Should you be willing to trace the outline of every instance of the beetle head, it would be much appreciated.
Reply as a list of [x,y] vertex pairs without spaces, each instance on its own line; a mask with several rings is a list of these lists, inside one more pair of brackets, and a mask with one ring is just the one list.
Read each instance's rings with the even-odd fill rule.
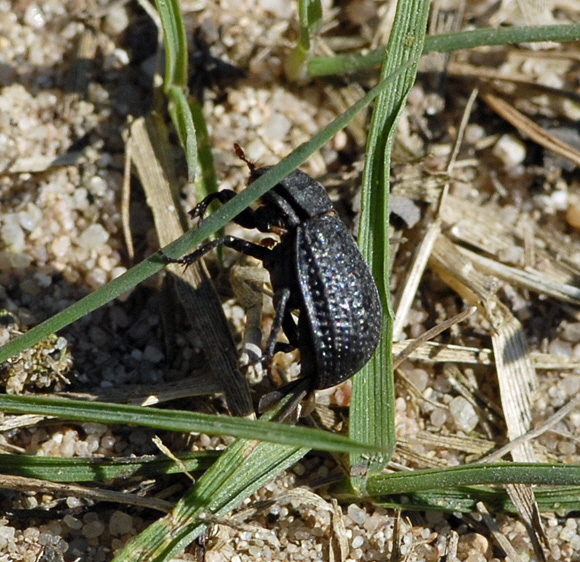
[[[255,211],[254,216],[257,228],[263,232],[268,232],[276,227],[286,230],[294,228],[304,221],[327,213],[334,210],[332,203],[324,187],[310,176],[300,170],[294,170],[261,198],[261,206]],[[235,143],[234,148],[236,155],[246,163],[250,171],[249,185],[272,167],[270,166],[256,168],[255,164],[247,158],[239,144]]]
[[[332,203],[324,187],[310,176],[300,170],[295,170],[278,183],[268,192],[261,199],[264,206],[263,212],[268,214],[277,226],[288,228],[294,227],[304,221],[314,217],[320,216],[333,210]],[[254,169],[251,174],[251,181],[255,180],[272,167],[268,166]]]

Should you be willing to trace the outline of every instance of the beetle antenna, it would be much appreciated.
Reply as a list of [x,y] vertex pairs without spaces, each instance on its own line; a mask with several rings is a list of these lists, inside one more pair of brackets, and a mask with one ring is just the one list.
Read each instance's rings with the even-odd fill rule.
[[255,164],[246,158],[245,153],[241,147],[238,143],[234,143],[234,148],[235,152],[238,157],[239,158],[246,163],[250,171],[250,174],[253,175],[253,173],[256,168]]

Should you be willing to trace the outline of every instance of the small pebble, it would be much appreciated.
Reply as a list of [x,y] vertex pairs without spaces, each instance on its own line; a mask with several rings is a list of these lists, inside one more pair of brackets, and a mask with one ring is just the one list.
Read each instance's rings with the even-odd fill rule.
[[96,538],[102,535],[105,529],[105,526],[103,522],[99,520],[95,520],[83,525],[82,529],[82,533],[85,537],[89,539]]
[[106,243],[109,238],[109,234],[102,225],[97,223],[89,226],[78,238],[78,244],[81,248],[88,249],[94,249]]
[[347,509],[348,516],[350,517],[353,522],[359,525],[363,524],[367,516],[366,510],[361,509],[358,505],[354,504],[350,504]]
[[513,135],[507,134],[499,138],[492,151],[495,156],[503,162],[506,167],[513,167],[522,163],[526,156],[526,146],[519,138]]
[[279,113],[274,113],[271,117],[264,122],[261,128],[264,138],[267,138],[271,140],[284,140],[288,133],[292,125],[287,117]]
[[453,398],[449,404],[449,410],[457,428],[467,433],[471,432],[477,425],[479,420],[474,408],[464,397],[459,396],[454,398]]
[[133,528],[133,516],[118,510],[113,512],[109,521],[109,532],[114,536],[120,536],[124,534],[129,533]]
[[119,35],[126,29],[129,23],[128,15],[124,5],[122,4],[109,8],[104,22],[104,31],[111,35]]

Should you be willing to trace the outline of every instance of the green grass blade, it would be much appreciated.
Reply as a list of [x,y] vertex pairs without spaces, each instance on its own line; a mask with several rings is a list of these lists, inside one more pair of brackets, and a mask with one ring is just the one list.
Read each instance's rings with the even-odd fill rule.
[[474,464],[442,469],[419,470],[410,472],[378,475],[369,476],[366,489],[369,494],[376,497],[397,494],[413,493],[425,490],[442,489],[485,484],[489,485],[524,484],[555,486],[574,486],[580,482],[580,466],[576,465],[553,464],[507,463],[495,464]]
[[197,143],[197,156],[201,173],[199,177],[194,178],[196,185],[195,191],[199,200],[201,200],[210,193],[217,191],[218,187],[210,141],[208,132],[201,105],[195,101],[190,101],[189,106],[196,133]]
[[90,421],[106,424],[123,424],[136,425],[177,432],[198,432],[213,435],[228,435],[241,438],[258,439],[293,446],[302,446],[316,449],[340,452],[366,452],[377,449],[360,443],[356,443],[344,436],[326,431],[317,430],[306,427],[298,427],[262,420],[255,420],[206,414],[177,410],[162,410],[137,406],[30,396],[0,395],[0,411],[7,413],[22,413],[43,415],[84,422]]
[[[481,486],[463,486],[455,489],[445,489],[441,488],[407,493],[388,497],[388,499],[381,498],[377,501],[384,507],[408,510],[472,513],[477,510],[477,502],[484,502],[492,511],[516,515],[520,514],[509,497],[505,489],[497,487]],[[534,487],[534,496],[540,512],[557,512],[561,517],[580,509],[580,486],[564,486],[556,488]]]
[[183,89],[172,86],[167,90],[167,95],[169,99],[169,113],[173,123],[177,131],[180,143],[183,148],[188,169],[188,180],[193,182],[199,173],[199,169],[197,135],[195,124],[189,103]]
[[[339,116],[307,142],[296,148],[293,152],[255,181],[246,189],[203,221],[200,227],[189,231],[162,250],[171,257],[178,257],[184,255],[223,226],[301,164],[317,150],[323,146],[340,130],[346,126],[355,115],[383,91],[389,87],[391,83],[408,65],[400,68],[390,76],[383,80],[348,110]],[[51,334],[71,324],[80,318],[135,287],[141,282],[161,270],[166,265],[158,254],[155,254],[99,289],[0,348],[0,363],[35,344]]]
[[163,29],[165,48],[166,66],[164,80],[164,88],[167,93],[173,87],[178,87],[183,89],[187,87],[187,60],[188,54],[186,38],[178,0],[156,0],[156,6],[160,16]]
[[224,515],[269,480],[302,458],[309,450],[304,448],[294,448],[268,443],[240,440],[230,446],[206,473],[200,479],[196,485],[176,506],[172,513],[153,524],[137,537],[115,558],[114,562],[160,562],[170,560],[202,533],[207,525],[207,517]]
[[[580,24],[562,25],[519,27],[492,29],[481,29],[429,36],[425,38],[424,53],[436,51],[445,52],[482,46],[548,41],[568,42],[580,40]],[[338,74],[351,73],[378,66],[386,55],[387,47],[383,46],[364,54],[339,55],[331,57],[312,57],[307,64],[307,74],[310,78]]]
[[390,155],[398,118],[415,79],[417,62],[422,51],[429,8],[429,0],[410,0],[405,2],[399,2],[389,41],[390,56],[386,59],[381,73],[382,77],[388,76],[394,69],[413,61],[395,80],[392,88],[380,95],[375,106],[367,144],[361,203],[362,209],[358,243],[373,272],[384,307],[384,327],[380,344],[374,357],[354,379],[351,403],[350,434],[355,440],[360,438],[373,443],[388,453],[370,456],[351,455],[351,471],[358,476],[353,478],[353,485],[361,491],[364,487],[364,477],[368,472],[382,470],[389,460],[395,445],[394,408],[394,386],[391,345],[392,335],[392,313],[390,308],[389,265],[389,205],[388,201],[390,166]]
[[297,45],[290,54],[285,63],[285,68],[287,76],[292,80],[297,80],[304,77],[305,69],[305,63],[308,59],[312,51],[313,37],[317,32],[321,24],[322,18],[322,9],[320,0],[299,0],[298,5],[298,10],[300,27],[298,41]]
[[572,24],[570,25],[554,25],[538,26],[477,29],[466,31],[434,35],[426,38],[424,52],[448,52],[481,46],[487,46],[511,44],[541,42],[548,41],[567,42],[580,40],[580,24]]
[[156,0],[156,5],[160,16],[164,39],[166,65],[163,86],[169,102],[169,112],[185,155],[188,171],[189,181],[193,181],[199,170],[197,139],[194,121],[187,98],[188,74],[188,51],[186,37],[178,0]]
[[[169,560],[203,532],[207,524],[207,516],[222,516],[258,488],[302,457],[309,449],[287,447],[253,441],[240,440],[230,446],[206,473],[200,479],[196,485],[175,507],[171,514],[153,524],[133,541],[115,558],[115,562],[143,561],[158,562]],[[272,418],[284,405],[279,405],[276,411],[269,412],[265,417]]]
[[[71,458],[0,454],[0,473],[47,480],[54,482],[89,482],[104,481],[120,478],[126,479],[133,476],[147,477],[163,474],[183,473],[183,468],[174,461],[166,457],[161,456],[132,458]],[[222,452],[216,451],[203,451],[176,455],[182,463],[186,470],[192,472],[207,469],[215,462]]]

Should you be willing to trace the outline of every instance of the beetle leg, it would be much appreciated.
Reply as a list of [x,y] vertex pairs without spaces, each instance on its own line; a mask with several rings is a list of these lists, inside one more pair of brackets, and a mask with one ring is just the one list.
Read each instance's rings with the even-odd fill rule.
[[275,345],[274,350],[274,354],[278,352],[289,353],[293,351],[297,348],[297,346],[290,343],[278,342],[276,342]]
[[167,263],[176,263],[188,266],[194,263],[215,248],[221,245],[224,245],[246,255],[251,256],[259,260],[264,260],[270,251],[268,248],[228,235],[206,243],[193,252],[181,258],[175,259],[162,254]]
[[[209,194],[192,209],[188,214],[193,219],[198,218],[198,225],[202,222],[207,209],[212,202],[217,201],[223,204],[227,203],[237,195],[233,190],[225,189],[220,191]],[[246,208],[233,219],[233,222],[247,229],[257,228],[257,222],[254,214],[254,210],[250,208]]]
[[235,197],[236,193],[231,190],[222,190],[222,191],[210,193],[191,210],[188,213],[192,219],[198,218],[200,223],[203,221],[205,213],[210,204],[217,200],[223,204]]
[[290,296],[290,289],[285,288],[274,294],[275,308],[275,315],[271,330],[269,335],[264,353],[264,359],[267,360],[271,359],[275,352],[277,341],[286,313],[287,306]]
[[[287,307],[291,293],[290,289],[286,288],[276,293],[274,297],[275,303],[275,318],[266,345],[263,358],[263,362],[271,359],[275,353],[280,352],[288,353],[295,350],[298,346],[298,328],[290,312]],[[278,342],[277,339],[279,334],[282,328],[290,343]]]

